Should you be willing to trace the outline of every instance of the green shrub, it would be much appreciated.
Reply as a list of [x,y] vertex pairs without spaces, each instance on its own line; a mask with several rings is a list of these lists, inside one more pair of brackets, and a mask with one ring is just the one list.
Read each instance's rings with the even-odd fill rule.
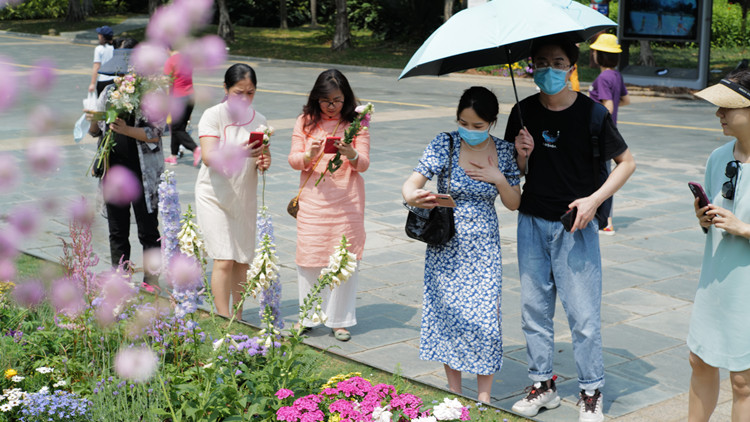
[[728,4],[728,0],[714,0],[712,13],[711,42],[712,47],[734,47],[740,45],[745,45],[748,35],[748,31],[742,32],[742,24],[741,7],[736,4]]
[[[67,12],[68,0],[27,0],[18,5],[6,7],[0,10],[0,20],[52,19],[64,18]],[[97,15],[119,13],[127,11],[131,11],[129,6],[118,0],[94,0],[91,15]]]

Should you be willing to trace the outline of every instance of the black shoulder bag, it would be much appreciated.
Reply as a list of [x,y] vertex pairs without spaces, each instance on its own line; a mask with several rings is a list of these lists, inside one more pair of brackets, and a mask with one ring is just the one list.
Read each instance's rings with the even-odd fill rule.
[[[424,242],[431,245],[442,245],[448,242],[455,234],[454,215],[454,209],[447,207],[436,207],[430,210],[427,217],[418,214],[410,210],[408,214],[405,227],[405,231],[408,237]],[[445,193],[450,194],[450,190],[452,169],[452,157],[454,149],[453,138],[449,133],[445,133],[450,137],[450,145],[448,157],[447,190]]]

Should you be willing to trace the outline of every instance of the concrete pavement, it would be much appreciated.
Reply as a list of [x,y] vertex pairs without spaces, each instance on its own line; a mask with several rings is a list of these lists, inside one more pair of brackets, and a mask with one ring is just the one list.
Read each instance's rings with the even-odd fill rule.
[[[703,249],[703,235],[696,224],[687,181],[702,181],[706,158],[713,149],[728,141],[719,130],[713,106],[695,101],[639,97],[620,111],[620,129],[637,159],[638,171],[615,197],[615,237],[601,236],[604,278],[602,305],[604,361],[606,367],[605,414],[610,421],[674,421],[686,419],[689,370],[685,340]],[[513,96],[510,82],[502,78],[472,76],[422,77],[396,82],[397,71],[342,67],[359,97],[376,105],[372,131],[371,168],[364,174],[367,188],[366,228],[368,237],[362,265],[357,307],[358,325],[352,328],[353,339],[346,344],[335,341],[327,328],[315,328],[307,342],[385,370],[399,370],[404,376],[446,389],[442,364],[417,359],[421,311],[424,245],[407,238],[402,231],[407,211],[401,205],[400,187],[418,160],[424,147],[438,132],[455,128],[455,106],[462,91],[473,84],[491,87],[503,104],[496,134],[502,136]],[[61,207],[45,221],[39,235],[24,246],[25,251],[55,261],[62,255],[59,237],[67,237],[67,222],[61,206],[82,195],[95,202],[96,180],[84,175],[96,148],[91,138],[75,145],[71,127],[80,114],[91,67],[91,46],[44,38],[30,38],[0,33],[0,50],[13,60],[17,76],[23,80],[39,57],[54,57],[58,73],[56,86],[41,99],[25,91],[21,103],[0,116],[0,150],[17,157],[25,174],[19,187],[0,201],[0,216],[18,205],[54,199]],[[274,162],[268,174],[266,200],[273,216],[283,280],[283,314],[289,324],[296,319],[295,221],[285,213],[287,201],[296,194],[298,176],[286,163],[292,126],[318,73],[327,67],[321,65],[234,57],[255,67],[259,81],[255,104],[277,130],[271,145]],[[493,385],[493,404],[508,410],[530,382],[526,375],[525,343],[520,326],[520,291],[515,245],[515,214],[498,205],[504,269],[502,304],[505,362]],[[39,123],[26,117],[40,103],[54,111],[56,123],[48,133],[63,145],[64,163],[54,176],[41,180],[25,170],[23,149],[33,138],[30,129]],[[543,421],[577,421],[577,384],[569,331],[562,307],[557,303],[555,371],[564,406],[536,417]],[[200,100],[193,114],[194,128],[203,110],[221,99],[223,68],[195,78]],[[183,208],[194,202],[193,185],[197,173],[188,154],[174,169]],[[109,261],[106,222],[99,218],[94,228],[94,246],[104,268]],[[715,420],[727,419],[726,372],[722,372],[723,390]],[[257,323],[257,303],[248,300],[244,318]],[[536,92],[529,80],[520,80],[519,89],[521,98]],[[466,395],[475,396],[475,376],[465,376]],[[134,262],[141,263],[138,248],[134,246]],[[131,243],[138,245],[134,226]],[[168,151],[169,137],[162,140]]]

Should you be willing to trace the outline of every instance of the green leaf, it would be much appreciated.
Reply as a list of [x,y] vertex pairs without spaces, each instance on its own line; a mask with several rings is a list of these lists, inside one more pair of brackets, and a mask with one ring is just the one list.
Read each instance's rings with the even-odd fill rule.
[[118,115],[117,116],[117,111],[113,109],[110,109],[106,111],[106,123],[108,124],[112,123],[117,119]]

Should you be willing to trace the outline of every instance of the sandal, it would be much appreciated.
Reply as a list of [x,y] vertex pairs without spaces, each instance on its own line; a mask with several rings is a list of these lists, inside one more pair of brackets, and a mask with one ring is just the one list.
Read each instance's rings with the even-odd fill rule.
[[351,338],[351,333],[346,330],[338,330],[332,329],[332,332],[335,338],[339,341],[345,342],[350,340]]

